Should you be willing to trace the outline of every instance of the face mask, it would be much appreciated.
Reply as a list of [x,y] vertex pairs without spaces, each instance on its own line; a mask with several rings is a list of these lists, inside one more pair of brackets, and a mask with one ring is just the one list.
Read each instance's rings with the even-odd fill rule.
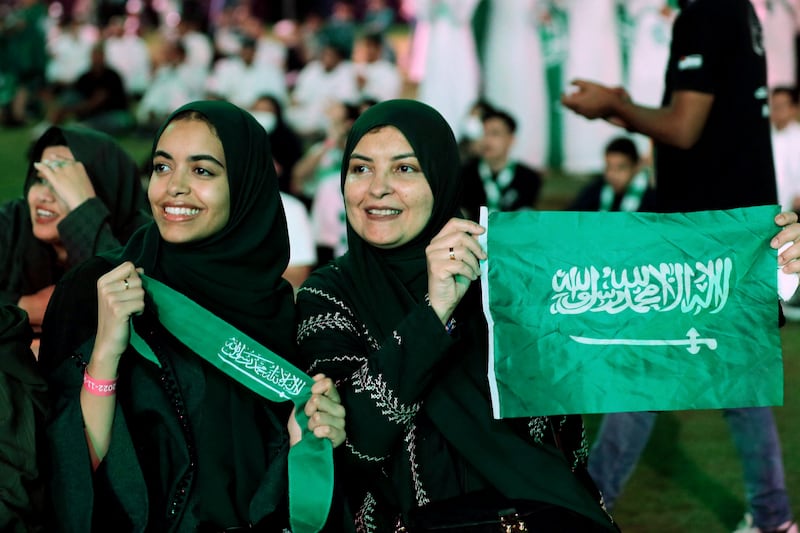
[[483,124],[480,118],[474,115],[469,115],[462,126],[461,134],[463,139],[474,141],[481,139],[484,133]]
[[274,113],[266,111],[252,111],[251,113],[256,120],[266,131],[269,134],[273,132],[275,128],[277,120],[276,116]]

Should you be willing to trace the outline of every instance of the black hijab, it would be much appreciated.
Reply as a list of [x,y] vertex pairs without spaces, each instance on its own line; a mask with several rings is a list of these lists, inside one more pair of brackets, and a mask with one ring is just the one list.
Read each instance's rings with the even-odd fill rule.
[[76,160],[83,164],[98,197],[109,210],[109,221],[113,234],[123,243],[140,226],[142,213],[150,213],[142,186],[137,165],[128,153],[109,135],[88,128],[73,126],[61,127],[55,126],[48,129],[34,144],[29,154],[28,170],[24,186],[25,197],[37,177],[37,172],[32,163],[40,161],[44,149],[50,146],[65,145],[71,150]]
[[[458,337],[450,351],[445,369],[425,397],[423,408],[440,432],[474,470],[507,498],[550,502],[572,509],[592,518],[609,529],[614,529],[599,504],[573,474],[561,451],[553,446],[535,446],[516,429],[513,422],[493,419],[487,381],[488,335],[480,301],[479,284],[474,282],[454,313],[458,323]],[[388,250],[373,247],[358,236],[348,222],[348,253],[339,260],[345,290],[355,309],[356,315],[372,330],[380,333],[379,343],[384,341],[416,304],[422,301],[427,290],[427,270],[425,248],[451,217],[459,215],[460,190],[458,145],[450,126],[436,110],[420,102],[412,100],[389,100],[373,106],[357,119],[348,137],[344,153],[341,178],[343,191],[350,155],[361,138],[372,129],[382,126],[393,126],[402,132],[413,149],[433,192],[434,202],[430,219],[422,231],[407,244]]]
[[[83,164],[100,202],[104,204],[109,213],[107,219],[112,235],[121,243],[125,243],[138,227],[150,219],[149,210],[136,164],[126,151],[118,145],[112,137],[90,129],[78,127],[51,127],[34,143],[28,153],[28,169],[24,185],[24,195],[4,205],[0,211],[0,221],[2,233],[10,236],[14,251],[6,257],[0,257],[0,296],[7,301],[17,301],[20,296],[31,294],[58,281],[66,270],[85,260],[86,256],[68,256],[65,264],[61,264],[52,245],[38,239],[33,234],[27,195],[38,175],[32,163],[39,161],[46,147],[64,145],[70,148],[75,158]],[[106,240],[102,243],[87,243],[87,252],[106,250],[105,246],[112,245]]]
[[340,261],[346,271],[350,271],[355,285],[351,294],[358,312],[371,330],[380,332],[382,337],[390,334],[393,329],[415,304],[422,301],[427,291],[427,273],[425,248],[451,217],[459,215],[460,189],[458,148],[453,132],[442,116],[431,107],[418,101],[398,99],[381,102],[371,107],[360,116],[353,125],[345,145],[341,175],[341,185],[344,190],[349,158],[359,141],[367,132],[382,126],[394,126],[404,135],[413,149],[432,190],[434,201],[430,219],[421,232],[408,243],[394,249],[379,249],[363,241],[347,221],[348,252]]
[[156,135],[153,146],[153,154],[164,131],[177,115],[194,111],[204,116],[213,127],[224,148],[231,202],[229,221],[219,232],[194,242],[173,244],[163,240],[155,223],[148,224],[135,233],[122,251],[109,259],[119,262],[129,260],[144,268],[145,273],[185,295],[285,358],[295,352],[294,343],[295,321],[292,287],[281,277],[288,263],[289,249],[287,227],[266,132],[247,111],[225,101],[199,101],[184,105],[169,116]]

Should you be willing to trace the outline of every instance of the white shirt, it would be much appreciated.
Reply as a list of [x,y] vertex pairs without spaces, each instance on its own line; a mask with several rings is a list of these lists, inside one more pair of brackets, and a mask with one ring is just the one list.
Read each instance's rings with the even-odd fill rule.
[[379,102],[400,97],[402,86],[402,78],[398,67],[392,62],[385,60],[380,60],[370,63],[359,63],[354,65],[358,74],[364,77],[366,81],[361,90],[361,97],[374,99]]
[[354,69],[351,61],[343,61],[332,70],[326,73],[320,61],[316,60],[307,64],[299,73],[292,95],[295,104],[287,110],[286,119],[295,130],[303,134],[323,131],[327,125],[325,110],[330,103],[335,102],[355,103],[359,96]]
[[287,91],[284,74],[279,69],[271,65],[253,63],[248,67],[240,57],[234,56],[217,61],[213,71],[206,84],[206,89],[245,109],[249,109],[259,96],[266,94],[272,95],[284,104],[287,100]]
[[149,50],[145,41],[137,35],[127,34],[118,38],[110,38],[105,41],[104,50],[107,64],[117,71],[123,81],[126,91],[130,94],[143,94],[150,82],[151,72],[151,60]]
[[800,123],[793,122],[781,130],[772,129],[772,143],[779,202],[784,211],[792,209],[793,198],[800,196]]
[[88,71],[91,65],[91,50],[95,41],[84,37],[82,32],[59,31],[47,44],[48,51],[50,56],[46,69],[46,77],[48,81],[69,84],[77,80],[79,76]]
[[318,245],[333,249],[334,258],[339,257],[347,251],[347,237],[346,216],[343,197],[340,186],[340,180],[338,176],[331,176],[319,184],[311,209],[311,216],[315,240]]
[[289,266],[307,266],[316,264],[317,260],[316,249],[313,236],[310,218],[305,206],[300,200],[288,194],[280,192],[286,218],[288,231],[290,250]]
[[167,116],[175,109],[192,101],[202,99],[205,80],[205,73],[203,69],[196,66],[184,63],[176,66],[164,65],[157,69],[137,108],[137,120],[141,123],[149,122],[151,113],[159,121]]
[[282,71],[285,71],[285,67],[288,55],[288,51],[285,45],[279,40],[265,36],[259,38],[256,47],[254,62],[260,64],[272,65]]
[[181,39],[186,51],[186,61],[192,65],[196,65],[205,69],[210,69],[213,58],[213,46],[210,38],[202,33],[193,31],[185,34]]

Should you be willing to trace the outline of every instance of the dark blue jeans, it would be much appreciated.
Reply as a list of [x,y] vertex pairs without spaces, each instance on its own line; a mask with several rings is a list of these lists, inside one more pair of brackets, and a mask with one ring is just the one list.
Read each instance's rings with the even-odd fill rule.
[[[735,446],[742,462],[747,501],[753,516],[754,525],[762,529],[773,529],[792,518],[785,482],[780,443],[772,411],[769,407],[725,409],[723,413],[729,426]],[[603,494],[607,508],[611,510],[624,485],[632,473],[650,437],[657,415],[653,412],[610,413],[604,416],[596,439],[590,451],[588,468],[591,476]]]

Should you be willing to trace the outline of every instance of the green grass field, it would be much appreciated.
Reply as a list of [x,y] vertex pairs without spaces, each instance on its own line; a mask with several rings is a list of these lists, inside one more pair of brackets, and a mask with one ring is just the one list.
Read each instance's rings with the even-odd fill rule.
[[[720,533],[732,530],[745,510],[744,492],[741,469],[725,422],[720,411],[688,411],[661,414],[651,439],[636,472],[618,502],[615,517],[625,533]],[[795,516],[800,517],[800,323],[789,323],[782,331],[785,366],[785,405],[774,409],[783,445],[786,480]],[[0,202],[20,196],[26,166],[24,157],[30,141],[29,131],[22,129],[9,130],[0,128],[0,163],[5,169],[0,180]],[[554,175],[546,180],[543,192],[542,207],[552,209],[562,206],[573,195],[580,184],[580,180]],[[150,144],[148,140],[126,138],[119,140],[139,162],[148,155]],[[593,415],[585,417],[592,436],[601,417]]]

